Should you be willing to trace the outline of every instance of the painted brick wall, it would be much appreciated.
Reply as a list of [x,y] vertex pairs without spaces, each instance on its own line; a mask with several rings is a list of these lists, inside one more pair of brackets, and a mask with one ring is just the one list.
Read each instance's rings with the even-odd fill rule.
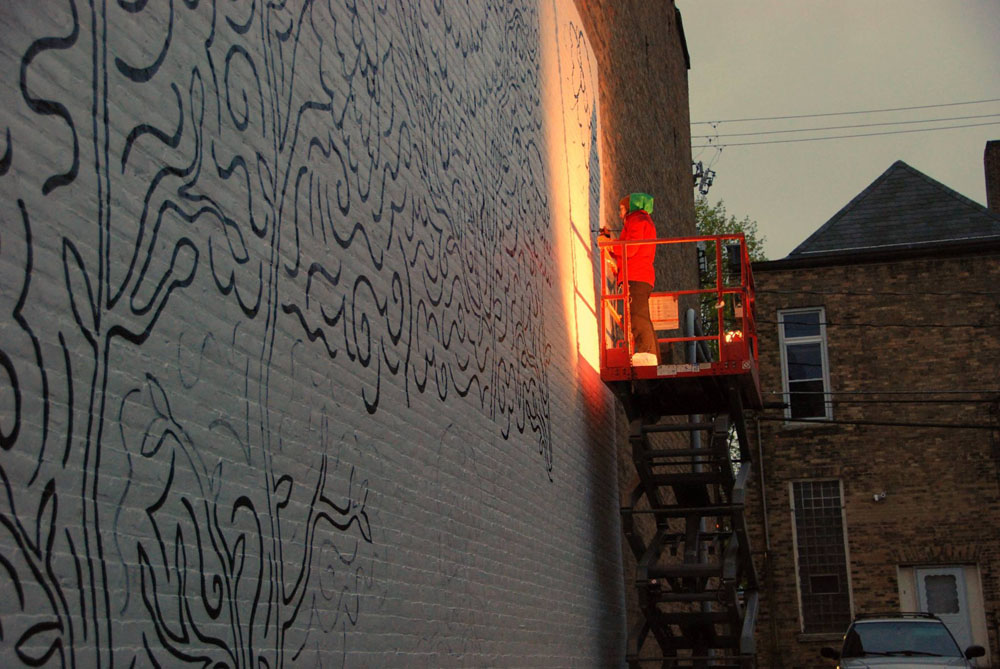
[[[634,190],[654,194],[654,222],[660,238],[695,235],[694,203],[691,176],[690,122],[688,98],[688,55],[681,39],[682,25],[673,2],[646,2],[642,0],[576,0],[593,45],[601,79],[600,100],[604,138],[603,146],[602,179],[607,196],[602,202],[602,218],[613,228],[620,227],[617,208],[620,197]],[[670,285],[685,285],[683,280],[691,280],[695,264],[690,258],[674,257],[668,248],[661,247],[658,252],[657,280]],[[697,67],[698,55],[691,54],[692,67]]]
[[[979,622],[988,635],[993,667],[1000,652],[997,635],[1000,610],[1000,466],[997,460],[997,433],[979,429],[840,424],[819,426],[762,421],[760,427],[770,547],[757,639],[761,662],[774,667],[821,667],[820,646],[838,646],[840,634],[802,635],[800,630],[789,482],[821,478],[842,480],[853,612],[871,613],[900,610],[898,568],[926,565],[976,565],[981,579],[985,614]],[[761,384],[766,394],[782,391],[776,318],[779,308],[825,307],[831,384],[835,397],[833,420],[981,425],[996,421],[995,404],[961,401],[985,396],[946,394],[964,390],[996,390],[1000,369],[1000,339],[996,336],[998,305],[995,287],[1000,279],[1000,257],[984,254],[797,269],[756,271],[761,349]],[[752,541],[761,568],[765,545],[759,473],[755,466],[747,512],[756,530]],[[918,391],[947,391],[937,395],[906,395]],[[872,495],[886,490],[886,499],[875,504]],[[940,403],[911,403],[913,399],[947,400]],[[851,395],[870,391],[893,394]],[[893,403],[856,402],[876,399]]]
[[[589,228],[623,188],[655,192],[664,227],[693,225],[688,168],[686,81],[669,2],[664,23],[637,22],[643,7],[623,5],[613,21],[650,31],[664,78],[632,72],[668,118],[616,111],[611,139],[602,136],[598,77],[614,76],[616,43],[591,46],[578,11],[571,2],[172,2],[63,0],[50,3],[7,3],[0,10],[0,489],[0,665],[175,666],[184,662],[222,666],[613,666],[623,658],[625,637],[614,402],[595,374],[585,276],[594,268]],[[592,9],[588,31],[601,36],[602,13]]]
[[[673,2],[649,2],[641,0],[575,0],[594,49],[599,76],[602,141],[601,181],[604,191],[599,220],[612,229],[621,228],[617,204],[621,196],[636,190],[654,195],[653,218],[660,238],[695,235],[694,202],[691,175],[690,129],[688,95],[688,59],[682,37],[682,27]],[[656,277],[661,291],[695,283],[696,261],[681,250],[661,245],[657,251]],[[630,629],[642,621],[635,586],[635,559],[626,541],[621,548],[625,564],[626,599]],[[629,444],[623,442],[619,450],[619,488],[629,494],[635,486],[637,478]],[[683,447],[688,437],[678,434],[660,435],[660,443]],[[651,636],[640,653],[644,657],[658,657],[662,653]],[[653,521],[640,517],[636,524],[647,539],[656,531]],[[697,52],[690,58],[697,67]],[[627,422],[623,412],[618,423]]]

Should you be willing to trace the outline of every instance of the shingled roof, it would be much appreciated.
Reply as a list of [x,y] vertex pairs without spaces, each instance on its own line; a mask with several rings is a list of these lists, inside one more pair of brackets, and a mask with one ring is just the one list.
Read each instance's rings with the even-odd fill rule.
[[899,250],[982,241],[1000,241],[1000,215],[967,198],[901,161],[896,161],[892,166],[789,254],[788,260],[805,258],[819,254],[834,255]]

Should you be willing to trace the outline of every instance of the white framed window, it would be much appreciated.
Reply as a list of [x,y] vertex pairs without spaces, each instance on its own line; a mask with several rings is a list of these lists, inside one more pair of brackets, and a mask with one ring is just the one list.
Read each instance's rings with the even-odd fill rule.
[[840,480],[808,480],[791,482],[791,507],[794,532],[793,537],[802,632],[809,633],[842,632],[852,620],[851,589],[849,578],[846,527],[844,517],[841,484]]
[[785,414],[788,419],[832,419],[832,407],[829,396],[830,389],[825,317],[825,310],[821,307],[780,310],[778,316],[783,390],[786,404]]

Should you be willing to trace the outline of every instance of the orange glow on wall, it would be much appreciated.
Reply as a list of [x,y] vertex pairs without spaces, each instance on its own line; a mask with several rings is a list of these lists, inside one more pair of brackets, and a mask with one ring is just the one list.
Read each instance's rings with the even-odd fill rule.
[[565,311],[567,345],[594,370],[599,370],[598,310],[595,279],[597,256],[594,229],[599,228],[600,194],[599,124],[596,60],[584,33],[574,3],[566,0],[541,4],[543,101],[554,250]]

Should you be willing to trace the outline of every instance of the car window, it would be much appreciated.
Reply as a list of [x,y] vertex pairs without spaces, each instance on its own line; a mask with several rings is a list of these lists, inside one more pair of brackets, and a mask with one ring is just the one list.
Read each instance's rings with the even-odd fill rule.
[[855,623],[846,635],[841,657],[859,657],[869,654],[905,655],[910,653],[944,656],[961,656],[962,653],[946,628],[942,623],[934,621],[870,621]]

